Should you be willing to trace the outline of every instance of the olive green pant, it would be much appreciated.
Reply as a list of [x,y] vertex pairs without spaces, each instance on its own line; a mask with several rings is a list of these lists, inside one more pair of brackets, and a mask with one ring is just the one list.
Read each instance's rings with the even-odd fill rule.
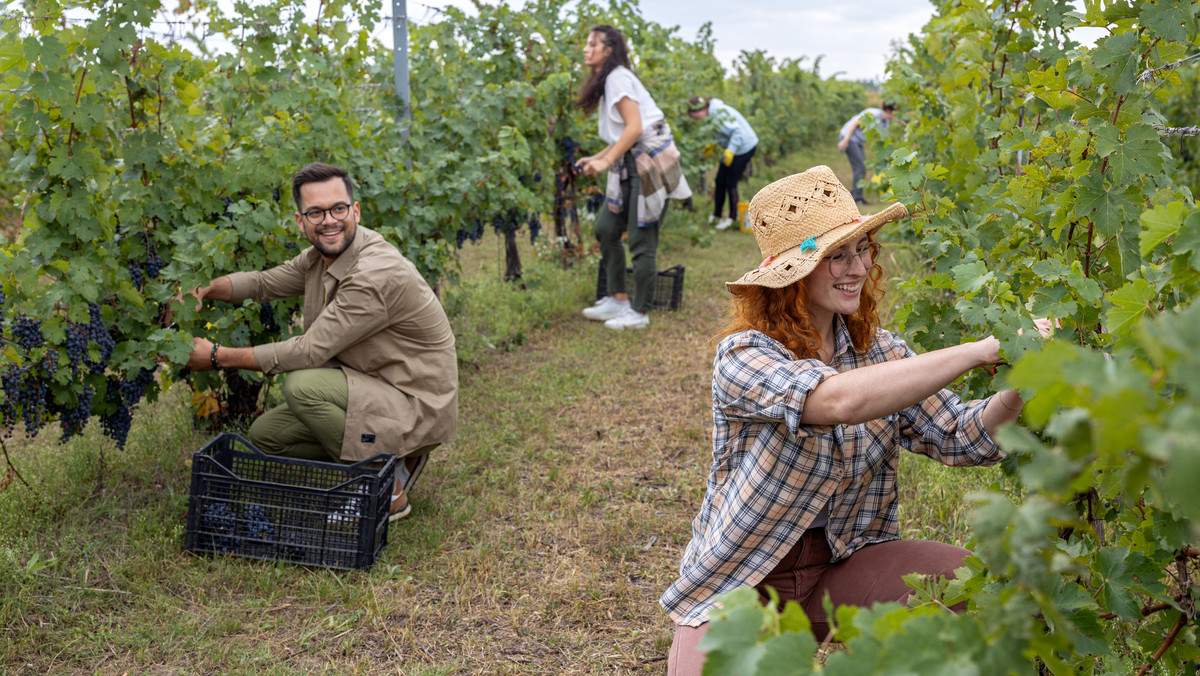
[[[614,213],[605,205],[601,207],[595,223],[595,235],[600,244],[601,258],[600,265],[604,267],[607,283],[607,295],[626,292],[626,257],[622,234],[628,230],[628,244],[632,259],[634,287],[630,306],[638,312],[645,313],[651,308],[657,277],[656,255],[660,222],[650,227],[637,227],[635,218],[631,218],[629,211],[631,207],[636,211],[637,195],[630,195],[631,189],[630,180],[621,181],[623,207],[620,213]],[[634,223],[631,227],[626,225],[630,220]]]
[[348,385],[344,371],[335,367],[298,370],[288,373],[281,388],[286,403],[267,411],[252,423],[248,434],[250,442],[266,453],[313,460],[341,462],[341,451],[346,422],[346,410],[348,403]]

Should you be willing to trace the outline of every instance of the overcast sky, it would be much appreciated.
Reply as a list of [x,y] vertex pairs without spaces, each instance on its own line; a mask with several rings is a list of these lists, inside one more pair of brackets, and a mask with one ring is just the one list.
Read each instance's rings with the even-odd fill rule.
[[[891,43],[921,29],[931,17],[934,9],[928,0],[856,0],[852,2],[800,0],[641,0],[639,5],[645,17],[664,26],[679,26],[678,35],[691,42],[703,23],[712,21],[716,57],[728,69],[742,50],[762,49],[778,59],[807,57],[805,64],[810,66],[816,57],[823,56],[818,73],[824,77],[837,76],[841,79],[883,79]],[[407,0],[409,20],[418,24],[436,20],[437,13],[428,8],[452,5],[465,9],[471,6],[466,0]],[[390,35],[378,35],[390,45]]]

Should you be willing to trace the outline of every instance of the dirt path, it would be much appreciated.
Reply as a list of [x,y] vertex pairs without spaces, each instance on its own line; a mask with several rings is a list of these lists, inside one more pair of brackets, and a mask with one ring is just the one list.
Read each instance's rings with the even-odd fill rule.
[[381,629],[383,643],[400,643],[430,673],[663,673],[673,628],[656,601],[676,575],[679,558],[690,537],[690,523],[702,498],[709,457],[711,352],[706,341],[716,329],[724,298],[722,284],[756,254],[750,234],[722,233],[713,249],[679,247],[662,253],[663,262],[688,264],[682,310],[654,313],[649,331],[620,333],[575,316],[534,334],[520,350],[499,355],[461,373],[461,433],[454,447],[434,458],[426,484],[415,493],[416,516],[391,532],[401,543],[398,564],[415,577],[384,596],[398,608]]

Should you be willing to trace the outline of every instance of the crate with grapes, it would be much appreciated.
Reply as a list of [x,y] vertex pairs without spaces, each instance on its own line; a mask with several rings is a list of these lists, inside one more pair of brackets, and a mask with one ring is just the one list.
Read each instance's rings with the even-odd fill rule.
[[365,568],[371,565],[387,542],[389,500],[394,481],[395,457],[386,453],[349,465],[267,455],[238,434],[222,433],[193,454],[192,479],[184,549],[197,553],[235,556],[343,569]]

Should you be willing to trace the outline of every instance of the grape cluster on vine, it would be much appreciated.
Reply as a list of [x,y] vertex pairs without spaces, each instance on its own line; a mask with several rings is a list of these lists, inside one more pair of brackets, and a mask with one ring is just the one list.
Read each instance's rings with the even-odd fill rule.
[[266,301],[260,304],[259,314],[259,318],[264,331],[271,334],[277,334],[281,331],[277,322],[272,302]]
[[3,419],[3,427],[10,428],[19,420],[24,423],[27,437],[35,437],[47,419],[48,383],[41,368],[42,362],[20,364],[10,363],[0,378],[0,383],[5,395],[5,401],[0,407],[0,415]]
[[62,428],[61,442],[64,442],[74,436],[81,433],[89,421],[91,416],[94,392],[93,388],[89,386],[84,386],[81,391],[77,393],[76,405],[62,408],[56,412]]
[[536,214],[530,214],[527,225],[529,229],[531,244],[536,242],[536,240],[541,231],[542,225]]
[[157,279],[164,264],[163,259],[158,254],[155,248],[153,241],[147,232],[144,231],[140,234],[146,249],[146,275],[152,279]]
[[475,218],[472,229],[468,230],[462,229],[458,230],[456,234],[456,243],[458,248],[461,249],[465,241],[469,240],[473,242],[477,242],[483,234],[483,221]]
[[31,350],[42,347],[45,343],[41,328],[41,320],[30,317],[23,313],[18,313],[14,318],[12,326],[12,332],[15,342],[28,354]]
[[104,408],[105,412],[101,414],[100,421],[105,435],[113,439],[119,449],[124,449],[132,421],[132,414],[144,395],[145,391],[153,381],[154,369],[139,369],[133,378],[122,378],[110,375],[106,380]]
[[140,264],[136,261],[128,261],[128,269],[133,286],[139,290],[143,288],[144,280],[144,275]]

